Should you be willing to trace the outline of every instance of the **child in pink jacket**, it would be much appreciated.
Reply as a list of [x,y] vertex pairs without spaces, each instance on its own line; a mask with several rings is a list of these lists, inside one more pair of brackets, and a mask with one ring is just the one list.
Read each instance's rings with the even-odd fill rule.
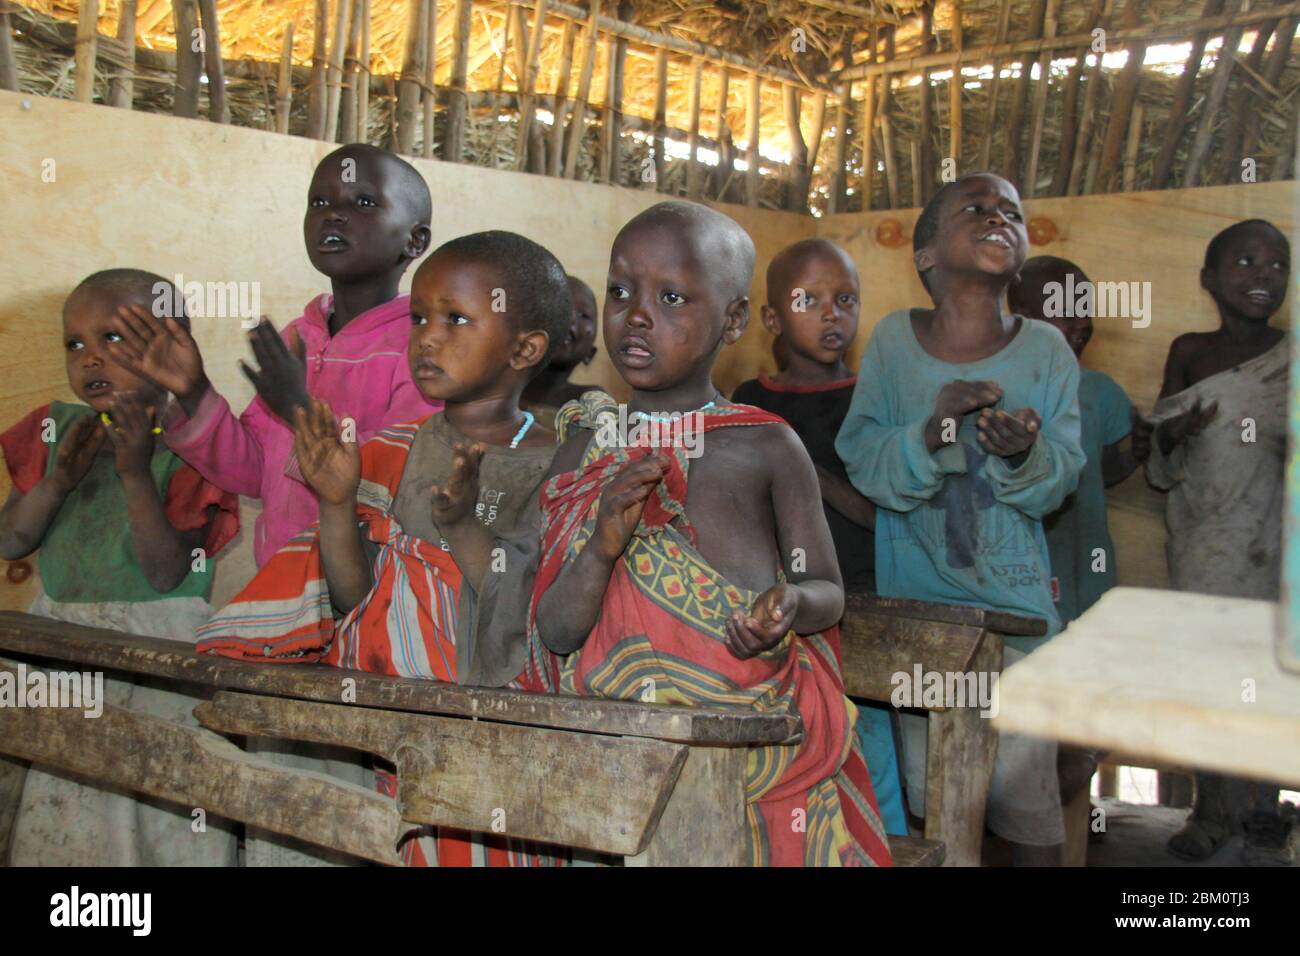
[[331,279],[332,293],[317,296],[280,336],[265,319],[249,336],[258,368],[239,363],[258,393],[238,419],[208,380],[197,344],[185,329],[169,318],[161,322],[140,306],[119,311],[116,325],[123,339],[111,347],[115,358],[131,370],[170,391],[178,399],[163,419],[165,442],[183,459],[222,490],[263,499],[263,509],[254,526],[254,557],[259,568],[296,533],[318,519],[318,501],[303,480],[293,453],[292,410],[314,398],[325,401],[360,444],[388,425],[420,419],[440,409],[441,402],[428,403],[412,381],[406,354],[410,327],[409,296],[398,294],[398,283],[409,264],[425,253],[430,240],[431,196],[418,171],[397,156],[371,146],[355,144],[339,148],[320,162],[313,176],[304,223],[305,244],[314,268]]

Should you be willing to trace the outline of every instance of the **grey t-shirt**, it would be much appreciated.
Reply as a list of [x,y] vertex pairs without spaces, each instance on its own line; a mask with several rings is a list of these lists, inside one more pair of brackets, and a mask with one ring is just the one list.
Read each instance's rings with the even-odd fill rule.
[[[527,611],[540,549],[541,517],[537,498],[553,460],[555,445],[527,447],[487,446],[479,468],[479,493],[475,516],[494,534],[499,550],[483,582],[463,581],[457,611],[457,676],[462,685],[502,686],[521,673],[526,656]],[[433,483],[445,481],[451,472],[454,443],[472,444],[472,440],[452,428],[441,412],[426,420],[415,437],[394,501],[393,514],[406,533],[448,548],[432,516],[429,491]]]

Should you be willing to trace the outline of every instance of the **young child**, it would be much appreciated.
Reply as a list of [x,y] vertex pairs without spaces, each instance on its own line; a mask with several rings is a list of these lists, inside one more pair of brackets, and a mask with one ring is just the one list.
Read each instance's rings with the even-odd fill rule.
[[409,264],[425,253],[430,240],[431,197],[423,179],[410,163],[370,145],[352,144],[331,152],[315,169],[302,230],[312,265],[331,280],[332,293],[316,297],[279,337],[269,322],[262,321],[249,335],[258,369],[240,363],[258,395],[238,418],[208,381],[199,349],[188,331],[172,323],[160,323],[143,308],[123,310],[117,323],[122,340],[112,347],[114,357],[137,374],[171,391],[178,400],[164,420],[167,445],[214,483],[227,491],[262,499],[263,509],[255,522],[254,557],[259,568],[296,533],[317,519],[317,503],[294,458],[292,415],[313,397],[329,402],[340,418],[350,419],[358,440],[363,443],[387,425],[415,420],[436,410],[414,385],[404,355],[409,326],[409,297],[398,294],[398,283]]
[[[1288,239],[1272,223],[1257,219],[1236,223],[1217,234],[1208,245],[1199,280],[1219,311],[1220,327],[1213,332],[1183,334],[1171,343],[1160,398],[1151,416],[1157,423],[1146,471],[1152,485],[1167,490],[1166,517],[1170,584],[1174,589],[1237,597],[1278,600],[1281,572],[1283,484],[1287,439],[1289,345],[1285,332],[1268,324],[1285,300],[1289,280],[1290,252]],[[1290,865],[1289,826],[1278,814],[1277,787],[1198,772],[1194,807],[1187,824],[1169,839],[1170,852],[1187,859],[1206,859],[1235,832],[1245,831],[1243,861],[1256,865]]]
[[[185,639],[211,612],[212,559],[238,530],[238,499],[217,489],[155,439],[155,415],[167,395],[113,361],[108,345],[117,338],[113,314],[124,304],[150,308],[164,289],[169,302],[172,288],[162,277],[135,269],[112,269],[88,276],[71,292],[63,308],[63,330],[68,383],[78,402],[55,401],[39,407],[0,436],[13,489],[0,514],[0,557],[15,561],[37,549],[42,589],[30,610],[44,617],[169,639]],[[11,865],[233,865],[237,844],[229,822],[209,819],[206,833],[193,833],[190,813],[98,788],[69,775],[33,766],[28,772],[14,828]],[[197,698],[160,688],[143,679],[108,678],[104,687],[105,702],[194,727]],[[182,329],[189,321],[179,313],[173,322]]]
[[525,388],[521,405],[530,410],[549,427],[553,427],[555,412],[568,401],[579,398],[589,387],[570,383],[568,378],[579,365],[588,365],[598,353],[595,344],[598,311],[594,294],[587,284],[575,276],[569,275],[567,281],[573,307],[572,320],[562,339],[554,344],[551,356],[547,364]]
[[[518,406],[522,390],[570,322],[571,308],[563,268],[545,248],[510,232],[485,232],[451,240],[420,265],[413,282],[408,359],[414,379],[424,396],[446,403],[443,412],[387,428],[363,447],[343,440],[328,404],[315,400],[295,415],[295,451],[305,479],[320,501],[320,520],[274,556],[240,595],[200,630],[201,650],[257,660],[312,661],[383,674],[500,687],[522,674],[526,654],[525,619],[538,550],[540,518],[536,499],[555,452],[555,435]],[[483,846],[443,834],[404,845],[408,863],[451,864],[482,860]],[[494,841],[487,861],[506,861],[505,840]],[[391,774],[381,776],[381,790],[396,793]]]
[[804,721],[802,743],[752,748],[746,805],[752,861],[775,865],[888,863],[889,853],[865,765],[852,737],[855,709],[845,696],[838,668],[838,620],[843,610],[843,593],[813,467],[797,436],[774,415],[725,401],[712,382],[712,368],[722,346],[737,341],[747,324],[755,246],[741,228],[723,214],[693,203],[665,201],[634,217],[619,233],[612,249],[604,321],[604,346],[633,393],[628,412],[641,425],[679,412],[671,449],[632,444],[614,428],[620,414],[607,394],[589,394],[562,409],[558,420],[563,441],[543,492],[543,550],[530,611],[530,690],[643,700],[649,687],[656,702],[799,713]]
[[[1052,569],[1052,590],[1061,624],[1068,625],[1115,585],[1116,556],[1107,521],[1105,489],[1128,478],[1149,453],[1152,425],[1140,417],[1124,391],[1108,374],[1080,366],[1079,394],[1081,443],[1086,459],[1076,490],[1059,509],[1043,518]],[[1028,259],[1007,292],[1010,311],[1027,318],[1048,322],[1062,332],[1079,362],[1094,331],[1091,314],[1076,314],[1072,302],[1069,309],[1048,306],[1054,300],[1059,303],[1069,275],[1074,289],[1090,281],[1079,265],[1061,258],[1045,256]]]
[[[766,276],[767,301],[761,312],[763,324],[781,345],[785,366],[774,376],[764,375],[739,385],[731,397],[736,403],[753,405],[780,416],[794,429],[815,465],[825,514],[846,592],[874,593],[874,506],[852,486],[833,444],[848,408],[856,378],[844,361],[857,333],[860,304],[857,266],[843,250],[825,239],[800,240],[778,253],[768,265]],[[907,835],[890,708],[859,704],[858,730],[886,827],[891,834]]]
[[[915,263],[936,307],[891,313],[877,326],[861,362],[852,404],[835,445],[855,486],[876,503],[877,585],[882,595],[988,607],[1048,619],[1051,634],[1060,629],[1049,586],[1050,572],[1042,522],[1075,488],[1084,457],[1080,444],[1077,362],[1059,331],[1046,324],[1025,321],[1002,310],[1003,293],[1024,262],[1027,236],[1016,188],[996,175],[971,174],[941,188],[923,210],[914,230]],[[1056,742],[1002,734],[986,812],[990,829],[1011,842],[1016,863],[1059,863],[1064,833],[1056,771]],[[904,714],[904,757],[913,811],[924,794],[924,723]],[[1040,639],[1009,638],[1003,662],[1008,667],[1034,648]]]

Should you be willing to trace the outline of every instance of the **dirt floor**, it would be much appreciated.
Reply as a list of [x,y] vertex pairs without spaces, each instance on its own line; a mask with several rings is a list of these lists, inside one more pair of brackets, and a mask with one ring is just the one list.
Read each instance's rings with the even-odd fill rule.
[[[1208,861],[1189,862],[1178,859],[1166,850],[1165,845],[1169,837],[1181,827],[1189,811],[1184,808],[1132,804],[1115,799],[1104,798],[1097,804],[1105,810],[1107,829],[1103,841],[1089,845],[1088,865],[1099,867],[1137,867],[1154,866],[1199,867],[1209,866],[1220,867],[1241,866],[1242,837],[1236,835]],[[1293,829],[1292,844],[1300,858],[1300,838]]]

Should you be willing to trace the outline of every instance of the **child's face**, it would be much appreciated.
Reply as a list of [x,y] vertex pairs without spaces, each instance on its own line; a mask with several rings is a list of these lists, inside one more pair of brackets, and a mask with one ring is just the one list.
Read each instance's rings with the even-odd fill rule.
[[571,369],[579,364],[590,361],[596,353],[595,344],[598,311],[594,295],[584,283],[571,278],[568,283],[573,309],[573,315],[565,338],[551,351],[550,364],[561,369]]
[[1214,268],[1202,270],[1202,285],[1221,307],[1249,321],[1265,322],[1276,313],[1285,299],[1289,278],[1289,252],[1286,242],[1273,231],[1263,226],[1247,226],[1234,232],[1220,253]]
[[[1079,310],[1075,307],[1052,310],[1063,311],[1064,315],[1048,317],[1046,305],[1049,292],[1046,288],[1048,282],[1057,282],[1062,289],[1066,288],[1066,276],[1062,273],[1039,274],[1027,276],[1014,287],[1013,309],[1028,318],[1047,322],[1061,331],[1077,358],[1081,357],[1093,333],[1093,323],[1090,315],[1076,314]],[[1089,281],[1086,275],[1079,272],[1074,275],[1072,288],[1079,288],[1081,284]]]
[[810,254],[789,269],[774,302],[770,302],[764,312],[764,321],[769,330],[783,338],[789,351],[825,365],[836,365],[841,361],[855,338],[859,320],[859,283],[856,270],[841,257],[829,254]]
[[311,183],[303,226],[305,243],[310,260],[317,271],[336,281],[357,281],[386,273],[423,253],[427,238],[412,234],[420,228],[414,211],[410,209],[393,182],[394,175],[389,165],[362,151],[354,155],[336,156],[318,166]]
[[710,275],[707,264],[711,257],[703,239],[668,223],[652,220],[623,231],[612,249],[604,316],[604,344],[617,371],[634,389],[654,391],[673,387],[701,374],[708,375],[721,344],[733,342],[742,334],[748,316],[746,299],[729,300],[721,282]]
[[110,295],[98,290],[90,289],[75,293],[65,304],[63,312],[63,330],[68,381],[77,398],[100,413],[113,407],[115,393],[129,391],[140,393],[148,403],[159,404],[164,397],[158,388],[115,362],[105,347],[106,343],[120,341],[121,337],[114,328],[112,319],[119,305],[139,304],[148,309],[152,307],[152,300],[144,295]]
[[1018,272],[1027,255],[1028,239],[1018,193],[1015,187],[1000,177],[989,175],[975,175],[961,181],[942,202],[937,235],[930,245],[918,253],[918,266],[925,255],[934,267],[933,278],[956,275],[982,275],[1010,279]]
[[450,402],[466,402],[496,393],[510,371],[536,364],[520,354],[521,333],[507,311],[494,311],[493,306],[510,308],[504,301],[503,282],[498,270],[487,264],[445,253],[433,255],[420,266],[413,281],[411,296],[412,326],[407,349],[413,378],[425,397]]

